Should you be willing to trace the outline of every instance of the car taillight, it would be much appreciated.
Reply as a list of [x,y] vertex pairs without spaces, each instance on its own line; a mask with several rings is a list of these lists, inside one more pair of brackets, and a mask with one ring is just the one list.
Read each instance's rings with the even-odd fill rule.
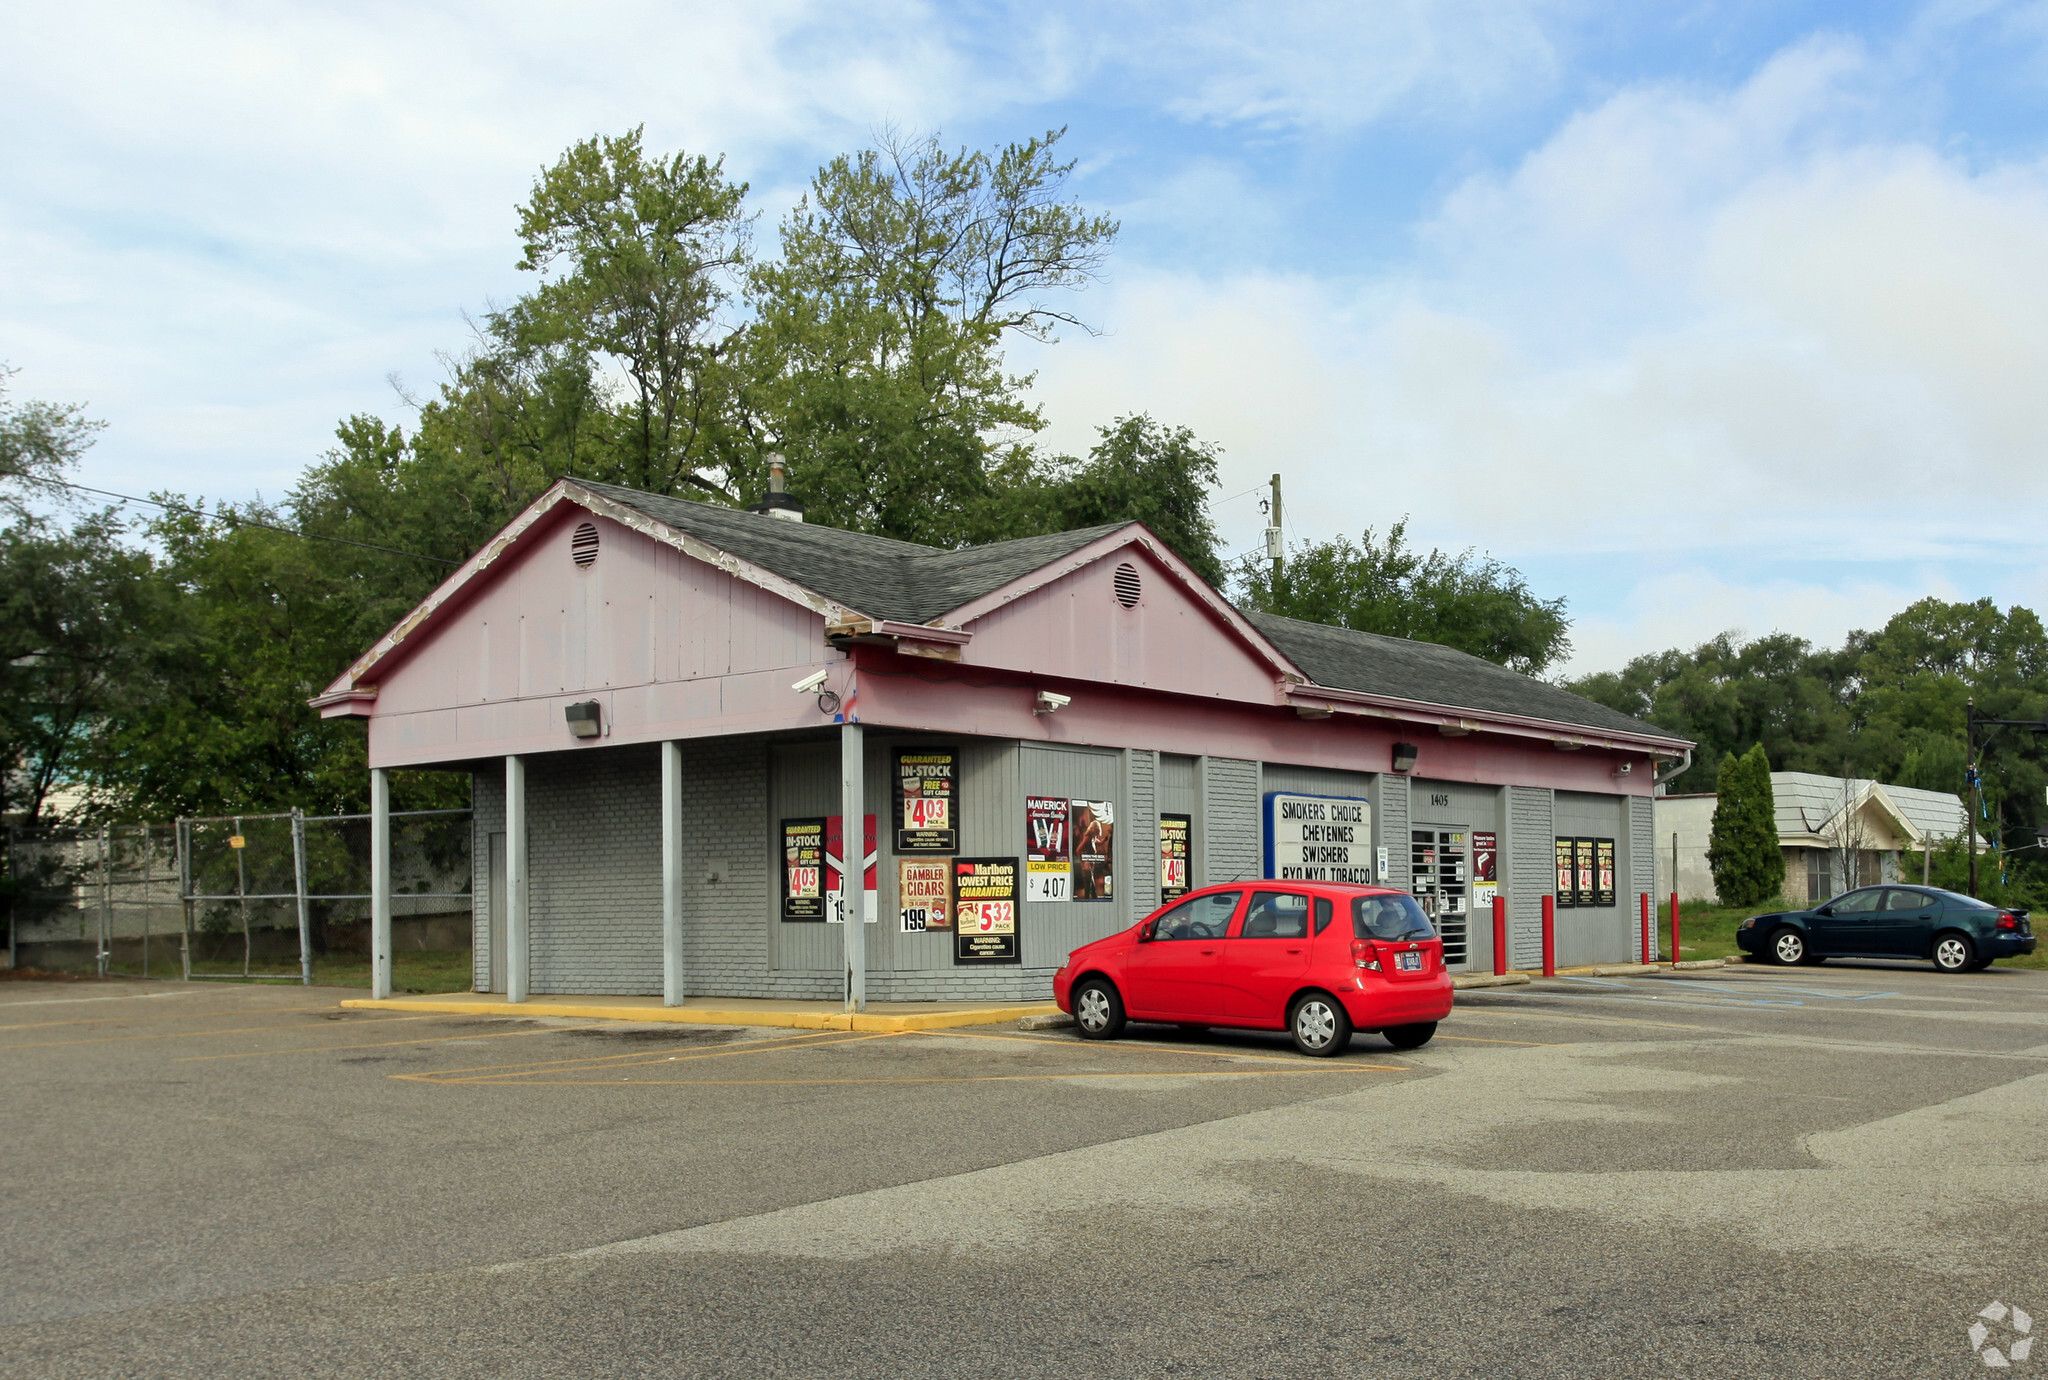
[[1351,944],[1351,954],[1355,967],[1381,972],[1381,964],[1376,955],[1376,950],[1370,942],[1360,939],[1354,939]]
[[2019,927],[2017,917],[2009,913],[1999,915],[1996,927],[2001,930],[2015,930]]

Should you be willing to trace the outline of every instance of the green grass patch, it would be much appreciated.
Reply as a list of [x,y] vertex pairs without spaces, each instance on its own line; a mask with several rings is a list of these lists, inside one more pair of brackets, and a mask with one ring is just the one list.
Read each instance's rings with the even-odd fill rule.
[[[471,990],[473,985],[472,950],[398,951],[393,958],[393,987],[399,993],[430,994]],[[371,984],[368,954],[332,954],[314,957],[313,978],[314,985],[368,989]],[[298,963],[267,960],[251,964],[248,980],[269,982],[281,979],[298,980],[300,973]],[[193,973],[212,979],[242,980],[243,965],[238,959],[194,962]],[[153,955],[146,977],[177,979],[183,972],[174,948],[164,959]],[[139,963],[114,964],[109,971],[126,976],[145,976]]]

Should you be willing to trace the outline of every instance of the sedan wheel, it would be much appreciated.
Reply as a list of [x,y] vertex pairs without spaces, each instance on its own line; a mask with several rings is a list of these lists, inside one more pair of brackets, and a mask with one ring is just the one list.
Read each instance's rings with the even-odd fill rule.
[[1298,1051],[1313,1057],[1329,1057],[1342,1053],[1349,1045],[1353,1032],[1352,1023],[1342,1004],[1324,993],[1310,993],[1297,1000],[1289,1015],[1289,1030]]
[[1114,987],[1105,979],[1091,978],[1079,985],[1073,993],[1073,1013],[1079,1033],[1087,1039],[1113,1039],[1122,1033],[1126,1019],[1123,1005]]
[[1807,962],[1808,950],[1805,938],[1799,931],[1785,927],[1774,934],[1771,941],[1771,955],[1777,963],[1789,966]]
[[1966,936],[1950,931],[1937,937],[1932,954],[1933,962],[1938,970],[1947,973],[1959,973],[1971,970],[1975,965],[1974,947]]

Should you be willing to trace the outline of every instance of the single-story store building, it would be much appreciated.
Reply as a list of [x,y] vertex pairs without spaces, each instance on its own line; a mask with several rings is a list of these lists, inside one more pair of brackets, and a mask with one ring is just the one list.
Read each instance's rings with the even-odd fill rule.
[[[1771,772],[1775,820],[1785,860],[1784,896],[1802,904],[1816,904],[1855,887],[1901,880],[1901,860],[1906,851],[1925,853],[1968,832],[1968,809],[1958,795],[1868,780],[1798,772]],[[1660,895],[1675,891],[1685,899],[1718,904],[1718,895],[1707,856],[1717,795],[1711,792],[1658,796],[1655,803]]]
[[[474,776],[475,988],[522,1000],[530,993],[705,995],[837,1000],[1044,999],[1068,950],[1126,926],[1193,885],[1270,876],[1371,881],[1413,891],[1437,920],[1453,969],[1492,965],[1491,899],[1506,897],[1513,964],[1538,963],[1542,898],[1556,897],[1559,962],[1623,961],[1639,956],[1638,896],[1654,889],[1653,780],[1693,745],[1561,689],[1445,647],[1237,610],[1137,522],[948,551],[806,523],[784,495],[750,512],[566,479],[552,487],[312,701],[323,715],[366,718],[373,803],[374,974],[379,996],[389,991],[389,770],[461,770]],[[840,861],[862,816],[860,883]]]

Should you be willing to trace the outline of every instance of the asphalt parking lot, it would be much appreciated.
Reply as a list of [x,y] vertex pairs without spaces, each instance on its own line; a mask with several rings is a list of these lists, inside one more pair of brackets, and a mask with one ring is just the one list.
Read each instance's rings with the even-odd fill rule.
[[[881,1036],[341,1011],[342,991],[137,984],[0,984],[9,1192],[0,1208],[0,1371],[9,1375],[1376,1376],[1925,1376],[1984,1372],[1966,1329],[1993,1299],[2048,1318],[2048,971],[1939,976],[1924,966],[1833,963],[1814,969],[1745,968],[1685,977],[1574,979],[1465,993],[1436,1044],[1405,1055],[1368,1036],[1337,1062],[1300,1059],[1278,1037],[1151,1030],[1109,1046],[1003,1028]],[[2009,1314],[1984,1345],[2021,1341]]]

